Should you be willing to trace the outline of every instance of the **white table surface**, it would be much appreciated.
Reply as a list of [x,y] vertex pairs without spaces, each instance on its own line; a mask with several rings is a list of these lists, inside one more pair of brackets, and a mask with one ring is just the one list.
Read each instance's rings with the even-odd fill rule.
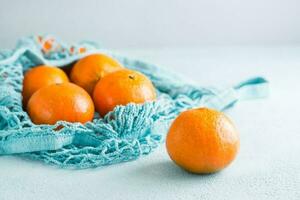
[[222,172],[210,175],[192,175],[174,165],[170,160],[163,145],[153,153],[136,161],[101,168],[82,170],[64,170],[35,161],[27,160],[11,156],[0,156],[0,200],[63,200],[128,199],[132,200],[139,199],[147,200],[160,199],[270,199],[300,199],[300,76],[300,46],[289,46],[255,47],[207,47],[187,49],[119,50],[119,52],[147,60],[183,74],[201,85],[223,86],[237,83],[247,78],[259,75],[265,76],[271,83],[271,95],[268,99],[242,102],[232,109],[229,113],[239,130],[241,135],[241,150],[235,162]]

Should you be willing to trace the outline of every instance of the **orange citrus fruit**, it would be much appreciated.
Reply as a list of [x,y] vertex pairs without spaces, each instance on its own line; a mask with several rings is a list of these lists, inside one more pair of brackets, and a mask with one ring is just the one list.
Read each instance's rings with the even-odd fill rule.
[[83,89],[75,84],[69,83],[64,83],[60,84],[55,84],[44,87],[39,90],[33,94],[28,103],[27,107],[28,113],[32,121],[36,124],[55,124],[57,121],[62,120],[70,122],[79,122],[84,123],[92,120],[94,115],[94,105],[92,100],[88,93]]
[[123,68],[121,64],[119,62],[112,58],[103,54],[94,54],[83,58],[78,61],[74,66],[71,71],[70,77],[71,81],[85,89],[88,93],[92,95],[93,91],[94,88],[97,82],[106,75],[112,72],[119,70]]
[[108,112],[113,110],[115,106],[120,105],[125,105],[129,103],[143,103],[147,101],[151,101],[156,99],[156,94],[155,89],[151,81],[144,75],[136,71],[124,69],[109,74],[102,78],[96,85],[93,93],[93,97],[96,109],[102,117]]
[[195,173],[211,173],[216,172],[224,168],[233,161],[238,151],[240,142],[239,141],[239,135],[234,125],[226,115],[220,112],[211,109],[203,108],[198,109],[193,109],[183,112],[175,119],[170,128],[166,140],[166,148],[171,159],[177,164],[188,171]]
[[53,84],[60,83],[69,82],[67,75],[60,69],[56,67],[42,65],[33,68],[27,71],[24,76],[23,83],[23,88],[22,92],[23,100],[23,105],[26,106],[29,99],[36,91],[45,86],[47,86]]

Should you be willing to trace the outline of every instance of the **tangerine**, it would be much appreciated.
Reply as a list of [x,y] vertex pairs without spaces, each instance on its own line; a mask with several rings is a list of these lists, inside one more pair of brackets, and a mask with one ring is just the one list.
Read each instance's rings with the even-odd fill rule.
[[106,75],[112,72],[119,70],[123,68],[121,64],[119,62],[112,58],[106,55],[102,54],[94,54],[85,57],[79,60],[74,66],[71,71],[70,77],[71,81],[85,89],[91,96],[93,94],[93,90],[97,82]]
[[68,78],[64,71],[59,68],[50,66],[42,65],[33,68],[27,71],[24,76],[23,83],[22,95],[23,97],[23,104],[26,108],[27,103],[29,99],[36,91],[45,86],[47,86],[53,84],[60,83],[69,82]]
[[224,168],[233,161],[238,151],[240,142],[239,141],[239,135],[234,125],[226,115],[220,112],[206,108],[202,108],[198,109],[193,109],[183,112],[175,119],[170,128],[166,140],[166,145],[167,151],[170,157],[176,164],[190,172],[197,173],[211,173],[216,172]]
[[28,103],[27,107],[28,113],[32,121],[36,124],[54,124],[60,120],[71,122],[79,122],[84,123],[92,120],[94,115],[94,105],[92,99],[86,91],[80,87],[72,83],[64,83],[60,84],[55,84],[44,87],[39,90],[33,94]]
[[156,94],[155,89],[152,83],[146,76],[141,73],[132,70],[124,69],[109,74],[102,78],[96,85],[93,93],[93,97],[96,109],[100,114],[102,116],[111,111],[118,105],[125,105],[129,103],[143,103],[147,101],[152,101],[156,99]]

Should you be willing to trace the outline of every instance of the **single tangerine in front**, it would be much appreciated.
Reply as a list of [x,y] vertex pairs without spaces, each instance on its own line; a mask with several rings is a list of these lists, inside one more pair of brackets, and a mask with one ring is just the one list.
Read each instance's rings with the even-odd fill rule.
[[226,115],[218,111],[206,108],[201,108],[199,109],[193,109],[182,112],[174,121],[171,126],[167,135],[166,144],[167,151],[170,157],[176,164],[190,172],[197,173],[211,173],[219,171],[229,165],[234,159],[239,149],[240,141],[238,132],[233,124]]

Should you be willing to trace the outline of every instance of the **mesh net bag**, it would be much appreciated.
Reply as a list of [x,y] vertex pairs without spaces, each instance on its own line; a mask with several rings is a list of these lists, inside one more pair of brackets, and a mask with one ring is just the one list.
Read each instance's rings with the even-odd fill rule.
[[[54,164],[64,168],[72,168],[79,169],[103,166],[133,160],[141,156],[151,153],[158,145],[164,141],[165,135],[172,120],[181,112],[187,109],[204,106],[220,110],[228,109],[240,100],[259,98],[267,96],[268,90],[268,83],[264,78],[256,77],[245,81],[235,86],[226,89],[204,88],[185,82],[175,74],[168,72],[162,68],[145,62],[117,55],[91,42],[82,42],[72,45],[68,45],[49,35],[44,36],[33,36],[20,39],[14,50],[0,50],[0,155],[12,154],[46,162],[50,164]],[[23,73],[32,67],[43,64],[61,67],[71,65],[79,59],[94,53],[102,53],[112,56],[127,68],[142,72],[152,81],[157,90],[158,97],[156,101],[142,104],[129,104],[125,106],[118,106],[103,118],[96,114],[92,122],[84,124],[60,121],[53,125],[37,125],[33,123],[22,107],[22,96],[21,96]],[[56,127],[64,127],[59,129]]]

